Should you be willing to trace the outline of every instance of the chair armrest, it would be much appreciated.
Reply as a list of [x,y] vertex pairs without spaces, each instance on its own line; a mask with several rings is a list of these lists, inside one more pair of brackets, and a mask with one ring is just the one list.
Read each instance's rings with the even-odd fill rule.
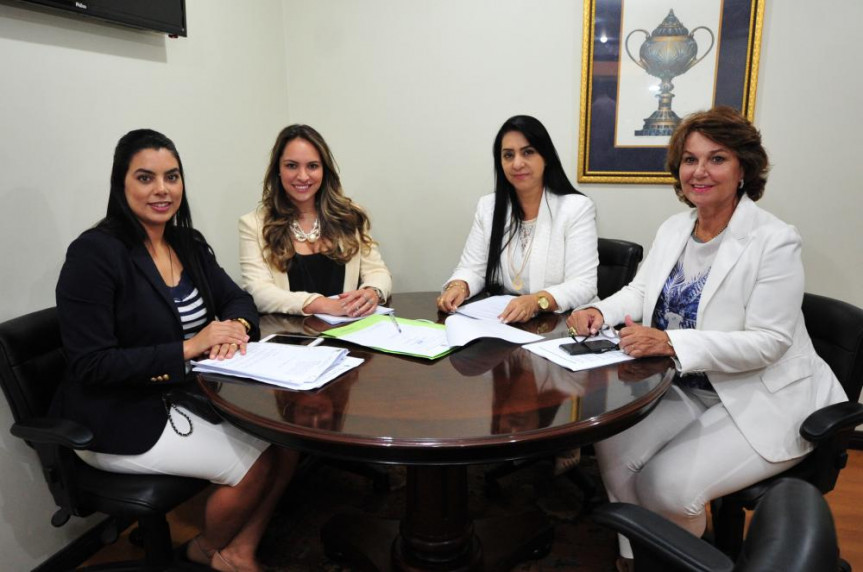
[[733,571],[733,562],[719,550],[657,514],[639,506],[626,503],[610,503],[596,508],[592,513],[592,518],[598,523],[613,529],[627,537],[633,545],[636,562],[643,563],[645,559],[655,563],[664,563],[672,566],[663,566],[658,569],[692,570]]
[[800,434],[806,439],[811,442],[817,443],[831,437],[841,430],[855,427],[863,423],[863,404],[849,401],[835,404],[819,409],[808,416],[801,425]]
[[11,433],[15,436],[32,443],[59,445],[74,449],[85,449],[89,447],[94,437],[92,431],[84,425],[67,419],[41,417],[30,419],[26,422],[16,423],[11,427]]

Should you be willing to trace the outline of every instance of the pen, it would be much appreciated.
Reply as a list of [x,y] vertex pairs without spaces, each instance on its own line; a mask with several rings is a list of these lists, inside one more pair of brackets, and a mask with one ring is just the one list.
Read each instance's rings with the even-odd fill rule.
[[399,333],[402,333],[400,326],[397,321],[395,316],[394,313],[390,313],[389,316]]
[[308,344],[307,345],[306,347],[314,347],[319,345],[324,342],[324,338],[320,337],[316,338]]

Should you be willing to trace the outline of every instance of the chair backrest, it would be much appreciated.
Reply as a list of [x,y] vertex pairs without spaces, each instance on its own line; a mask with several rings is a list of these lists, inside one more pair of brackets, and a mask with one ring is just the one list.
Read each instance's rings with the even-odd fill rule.
[[63,378],[66,362],[61,340],[56,308],[49,308],[18,317],[0,324],[0,383],[16,422],[22,422],[32,418],[46,416],[54,395]]
[[858,401],[863,385],[863,310],[849,303],[818,295],[805,293],[802,308],[807,329],[817,353],[832,369],[851,401]]
[[839,562],[839,548],[834,522],[829,508],[820,491],[807,482],[797,479],[781,479],[774,484],[761,500],[752,517],[743,549],[735,567],[739,571],[781,570],[785,572],[836,572]]
[[613,294],[629,283],[635,275],[643,256],[643,249],[641,245],[629,241],[614,239],[598,238],[598,255],[599,259],[598,274],[598,297],[603,299]]

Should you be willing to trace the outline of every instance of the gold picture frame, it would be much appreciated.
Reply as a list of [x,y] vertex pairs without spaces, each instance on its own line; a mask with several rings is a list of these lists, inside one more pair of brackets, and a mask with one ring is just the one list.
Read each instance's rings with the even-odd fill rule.
[[[667,113],[681,111],[681,115],[722,104],[734,107],[752,121],[754,115],[765,0],[716,0],[712,2],[682,3],[671,0],[585,0],[584,11],[577,181],[583,183],[666,184],[674,181],[664,165],[668,136],[674,124]],[[688,50],[686,62],[669,63],[668,54]],[[677,42],[676,49],[663,51],[669,40]]]

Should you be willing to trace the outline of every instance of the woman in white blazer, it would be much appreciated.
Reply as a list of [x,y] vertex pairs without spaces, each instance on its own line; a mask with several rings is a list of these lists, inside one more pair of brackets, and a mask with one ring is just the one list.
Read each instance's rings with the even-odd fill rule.
[[259,312],[307,315],[316,313],[358,317],[370,314],[389,297],[392,287],[391,275],[369,233],[370,221],[364,210],[344,195],[333,156],[322,136],[310,126],[295,124],[282,129],[275,143],[265,177],[262,201],[258,208],[239,219],[240,261],[244,288],[252,295]]
[[567,178],[547,130],[537,119],[529,116],[514,116],[504,123],[494,140],[495,193],[480,197],[471,230],[458,265],[437,300],[438,309],[453,313],[465,299],[483,290],[493,294],[507,293],[516,295],[499,317],[505,322],[524,322],[540,312],[566,311],[596,298],[598,256],[594,206],[592,201],[576,190]]
[[[755,205],[763,193],[769,163],[758,130],[734,109],[719,107],[684,118],[670,140],[667,165],[675,180],[675,192],[693,210],[670,217],[658,230],[653,245],[632,283],[611,297],[572,313],[567,322],[580,335],[595,332],[604,325],[626,324],[620,331],[620,348],[633,357],[672,356],[676,366],[675,382],[654,412],[635,426],[595,446],[601,473],[611,500],[638,504],[664,515],[697,536],[703,534],[706,524],[705,503],[781,472],[800,462],[812,446],[799,435],[799,426],[808,414],[823,406],[848,399],[831,370],[815,353],[800,312],[805,284],[798,231]],[[631,566],[632,551],[622,536],[620,570]]]

